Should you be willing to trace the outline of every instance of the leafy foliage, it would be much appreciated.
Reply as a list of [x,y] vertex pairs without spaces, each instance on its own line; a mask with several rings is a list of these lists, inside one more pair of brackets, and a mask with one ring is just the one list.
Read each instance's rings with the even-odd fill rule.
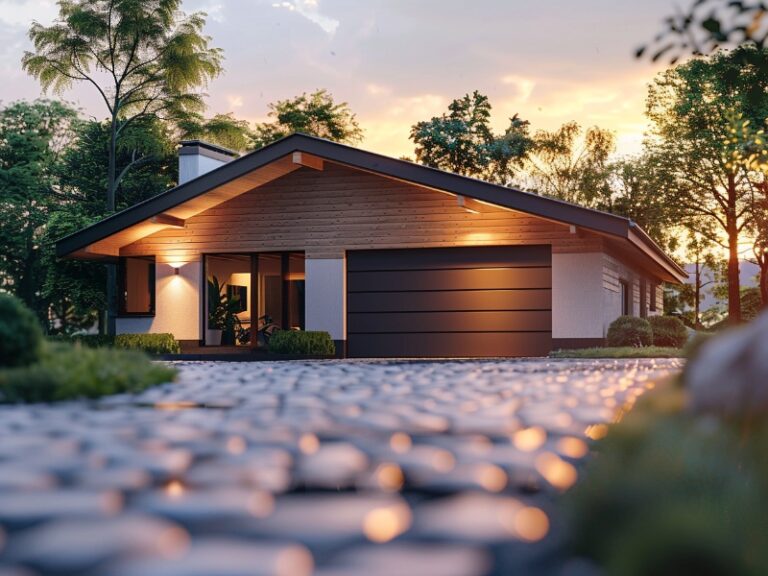
[[534,135],[530,153],[526,161],[526,188],[543,195],[591,207],[597,206],[602,199],[610,197],[610,172],[609,157],[614,149],[614,138],[611,132],[595,127],[589,128],[585,132],[577,122],[568,122],[555,131],[539,130]]
[[242,328],[240,321],[237,315],[241,310],[241,306],[239,296],[230,297],[227,292],[225,283],[220,283],[216,276],[213,276],[208,279],[207,287],[208,303],[208,326],[212,329],[218,329],[223,331],[222,339],[222,343],[227,344],[234,344],[236,335]]
[[6,293],[0,293],[0,366],[9,367],[26,366],[36,361],[40,354],[43,338],[40,326],[33,312],[22,303],[18,298]]
[[328,332],[314,331],[303,331],[279,330],[272,335],[269,341],[269,351],[278,354],[310,355],[327,356],[335,355],[335,345]]
[[663,29],[655,38],[653,42],[638,49],[636,55],[639,59],[649,53],[653,61],[669,57],[674,65],[681,57],[690,54],[699,55],[712,53],[722,46],[748,45],[761,49],[765,47],[768,39],[768,14],[765,3],[759,0],[694,0],[686,11],[679,11],[665,19]]
[[626,346],[635,347],[644,347],[652,344],[652,333],[650,325],[646,319],[632,316],[621,316],[611,323],[608,330],[606,339],[608,347],[622,347]]
[[[739,244],[754,218],[752,198],[764,188],[765,176],[755,165],[756,159],[752,153],[745,154],[745,140],[738,132],[745,126],[763,126],[768,114],[768,53],[744,48],[728,53],[718,53],[709,58],[692,60],[660,74],[650,88],[647,108],[653,129],[647,145],[659,160],[658,168],[667,174],[664,194],[668,202],[680,206],[682,222],[695,231],[729,250],[729,316],[734,323],[740,320],[738,263],[739,259]],[[768,155],[765,147],[758,156]]]
[[[673,251],[678,247],[679,238],[672,230],[678,225],[680,216],[677,204],[668,202],[663,192],[666,185],[665,179],[667,175],[658,169],[658,160],[652,153],[646,152],[634,157],[626,157],[613,162],[607,167],[610,188],[606,190],[602,177],[592,179],[599,184],[597,190],[588,191],[586,195],[594,198],[593,204],[599,209],[629,218],[639,225],[655,241],[666,250]],[[598,173],[606,169],[604,164]]]
[[68,106],[59,102],[39,100],[31,103],[16,102],[0,110],[0,239],[0,287],[17,295],[35,312],[41,321],[47,320],[48,302],[40,290],[45,274],[45,226],[49,217],[62,199],[57,185],[56,168],[63,150],[73,138],[76,125],[76,112]]
[[63,91],[80,82],[90,84],[97,92],[109,112],[109,139],[107,177],[107,211],[114,212],[116,192],[121,180],[138,157],[118,171],[117,158],[117,144],[127,127],[139,119],[162,118],[171,121],[200,117],[204,107],[203,96],[195,91],[221,72],[222,53],[219,49],[209,47],[209,38],[202,33],[205,22],[204,14],[198,12],[188,16],[181,12],[181,0],[62,0],[59,4],[59,17],[52,25],[47,27],[35,22],[28,33],[35,50],[26,52],[22,60],[24,69],[39,80],[44,90]]
[[670,575],[683,574],[753,576],[765,573],[768,568],[768,527],[763,511],[768,503],[768,468],[764,454],[768,431],[764,420],[754,419],[749,422],[721,422],[711,418],[703,421],[684,410],[686,402],[685,391],[677,387],[663,387],[646,395],[621,423],[613,426],[600,445],[600,456],[589,463],[585,471],[588,481],[578,483],[566,498],[573,553],[588,557],[600,564],[606,573],[618,576]]
[[44,347],[39,362],[24,367],[0,370],[0,402],[50,402],[81,398],[94,398],[117,393],[136,393],[153,385],[171,382],[177,370],[150,361],[143,353],[133,350],[121,350],[109,348],[89,348],[63,343],[47,343]]
[[652,340],[653,346],[665,347],[682,348],[686,343],[688,339],[688,333],[685,326],[681,320],[677,318],[669,316],[653,316],[648,318],[652,333]]
[[414,141],[417,162],[432,167],[507,185],[519,168],[531,145],[528,133],[528,122],[522,120],[516,115],[510,119],[510,124],[503,134],[495,135],[490,127],[491,105],[486,96],[476,91],[450,103],[448,113],[416,124],[411,129],[410,139]]
[[177,354],[181,352],[180,344],[171,333],[155,333],[153,334],[120,334],[115,336],[114,343],[114,347],[119,349],[140,350],[150,354]]
[[354,114],[346,102],[336,103],[330,93],[325,90],[317,90],[309,95],[305,93],[292,99],[282,100],[269,105],[271,122],[257,124],[253,136],[253,147],[258,148],[296,132],[315,136],[346,144],[353,144],[361,141],[363,133]]

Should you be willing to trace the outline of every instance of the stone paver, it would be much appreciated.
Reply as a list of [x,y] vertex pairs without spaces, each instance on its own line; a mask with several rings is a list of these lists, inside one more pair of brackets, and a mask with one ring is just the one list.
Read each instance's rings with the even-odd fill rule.
[[94,402],[0,407],[0,574],[113,576],[183,576],[409,574],[485,576],[515,573],[586,574],[589,568],[557,555],[563,525],[557,513],[557,497],[578,481],[581,463],[588,457],[592,442],[605,434],[605,424],[620,418],[642,393],[682,367],[680,360],[571,361],[563,360],[492,360],[484,361],[399,362],[333,361],[258,363],[179,363],[179,381],[135,395],[114,396]]

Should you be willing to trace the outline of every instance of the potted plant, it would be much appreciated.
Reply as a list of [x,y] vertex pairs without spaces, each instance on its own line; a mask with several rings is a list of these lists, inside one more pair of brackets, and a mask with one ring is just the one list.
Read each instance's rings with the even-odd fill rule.
[[240,310],[239,296],[230,297],[226,292],[225,285],[221,284],[216,276],[208,278],[208,327],[206,335],[206,344],[213,345],[234,345],[236,332],[242,327],[237,314]]

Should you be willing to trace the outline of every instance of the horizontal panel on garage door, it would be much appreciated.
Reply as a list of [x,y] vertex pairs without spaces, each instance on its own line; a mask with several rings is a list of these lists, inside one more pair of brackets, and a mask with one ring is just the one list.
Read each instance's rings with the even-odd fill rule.
[[494,246],[492,247],[475,247],[420,249],[414,250],[383,250],[350,252],[347,257],[348,269],[356,271],[413,270],[452,268],[534,267],[551,267],[551,251],[549,246]]
[[551,306],[551,289],[515,289],[511,290],[478,290],[399,292],[371,292],[349,293],[347,305],[349,313],[370,312],[382,312],[457,311],[494,310],[548,310]]
[[551,351],[551,333],[483,333],[398,334],[357,334],[348,339],[348,354],[353,357],[492,357],[515,356],[543,356]]
[[348,288],[349,292],[374,291],[396,292],[428,290],[515,289],[551,288],[551,268],[482,268],[480,269],[442,269],[438,270],[368,271],[362,272],[348,271]]
[[350,313],[348,319],[348,330],[352,333],[361,334],[371,330],[380,333],[394,333],[477,332],[517,332],[538,331],[549,332],[551,328],[551,311],[495,311],[449,312],[441,311],[439,312],[420,312],[414,313],[400,312],[372,314],[368,313]]

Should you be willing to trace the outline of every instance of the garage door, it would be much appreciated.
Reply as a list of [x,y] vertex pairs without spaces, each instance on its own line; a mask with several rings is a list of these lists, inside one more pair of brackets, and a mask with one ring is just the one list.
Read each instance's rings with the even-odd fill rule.
[[477,247],[432,249],[354,251],[347,254],[348,312],[348,355],[354,357],[476,357],[544,355],[551,350],[551,251],[549,246],[526,246],[522,247]]

